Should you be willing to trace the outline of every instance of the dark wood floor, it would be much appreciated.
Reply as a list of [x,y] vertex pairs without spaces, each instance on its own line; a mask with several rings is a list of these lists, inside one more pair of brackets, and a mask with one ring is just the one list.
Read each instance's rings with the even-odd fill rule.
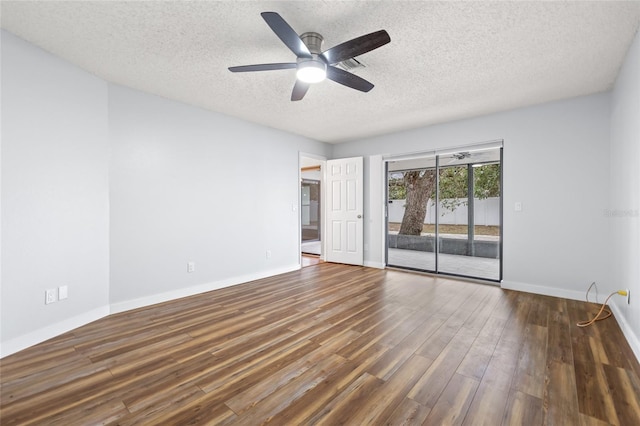
[[640,368],[613,318],[583,330],[574,324],[589,317],[596,306],[574,301],[502,290],[494,287],[408,273],[322,263],[292,273],[110,316],[1,360],[1,424],[110,424],[275,424],[371,425],[387,424],[542,425],[640,425]]

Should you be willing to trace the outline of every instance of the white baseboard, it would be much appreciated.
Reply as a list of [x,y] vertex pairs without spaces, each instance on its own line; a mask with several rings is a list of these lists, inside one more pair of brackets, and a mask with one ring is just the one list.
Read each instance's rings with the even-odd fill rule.
[[[114,313],[122,312],[197,294],[298,270],[302,266],[298,264],[281,268],[240,276],[163,293],[157,294],[104,306],[59,322],[0,344],[0,359],[34,345]],[[502,281],[501,288],[576,300],[584,300],[584,292],[509,281]],[[640,341],[622,313],[615,303],[611,303],[610,306],[621,329],[636,357],[640,362]],[[367,261],[364,266],[381,269],[385,268],[384,263]]]
[[[585,300],[585,292],[555,288],[531,284],[508,281],[503,281],[501,287],[507,289],[526,292],[569,299],[583,301]],[[611,308],[618,323],[623,333],[635,356],[640,363],[640,340],[636,335],[620,309],[615,303],[609,303],[609,307]]]
[[294,271],[300,269],[301,265],[297,264],[281,268],[240,276],[233,277],[226,279],[162,293],[146,296],[144,297],[111,304],[111,313],[118,313],[147,306],[189,296],[256,280]]
[[109,315],[110,311],[109,306],[103,306],[81,314],[50,325],[2,343],[0,346],[0,358],[7,356],[47,340],[96,320]]
[[638,336],[634,332],[634,331],[623,314],[621,310],[616,303],[610,303],[608,306],[610,307],[622,331],[634,354],[639,363],[640,361],[640,340]]
[[501,288],[506,289],[519,291],[562,298],[583,301],[585,300],[585,292],[581,291],[570,290],[525,283],[503,280],[501,284]]
[[0,358],[7,356],[94,321],[112,314],[172,300],[251,281],[294,271],[300,269],[301,265],[297,264],[281,268],[245,275],[168,292],[157,294],[104,306],[48,326],[7,341],[0,343]]

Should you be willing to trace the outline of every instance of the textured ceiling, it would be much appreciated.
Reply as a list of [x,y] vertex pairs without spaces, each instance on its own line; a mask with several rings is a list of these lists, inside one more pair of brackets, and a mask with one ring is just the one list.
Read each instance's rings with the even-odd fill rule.
[[[318,140],[335,143],[554,100],[610,90],[640,21],[640,2],[560,2],[290,1],[166,1],[71,1],[1,1],[2,27],[9,31],[109,81]],[[325,37],[324,49],[361,35],[385,28],[390,35],[391,43],[357,58],[367,66],[353,71],[376,85],[370,93],[361,93],[330,81],[315,84],[301,102],[289,101],[296,70],[234,74],[226,70],[228,66],[276,62],[292,62],[296,58],[274,34],[260,16],[260,11],[277,11],[299,33],[315,30]]]

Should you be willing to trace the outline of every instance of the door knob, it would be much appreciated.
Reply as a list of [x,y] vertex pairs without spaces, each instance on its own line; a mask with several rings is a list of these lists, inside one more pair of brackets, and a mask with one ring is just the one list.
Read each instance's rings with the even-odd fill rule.
[[362,215],[357,215],[358,220],[359,219],[362,218]]

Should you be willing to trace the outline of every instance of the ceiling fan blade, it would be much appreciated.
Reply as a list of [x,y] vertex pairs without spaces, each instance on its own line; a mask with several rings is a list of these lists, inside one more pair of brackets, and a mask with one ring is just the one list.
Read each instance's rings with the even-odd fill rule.
[[340,44],[329,49],[322,54],[329,64],[335,64],[348,59],[358,56],[382,46],[390,42],[390,35],[384,30],[379,31],[364,35]]
[[271,64],[260,64],[240,66],[228,67],[229,71],[234,72],[241,72],[264,71],[296,68],[298,64],[294,63],[273,63]]
[[298,58],[310,58],[312,57],[310,52],[299,36],[279,14],[275,12],[263,12],[260,14],[273,31]]
[[373,84],[362,78],[356,75],[338,68],[331,66],[327,66],[327,78],[332,80],[338,83],[346,86],[363,92],[367,92],[371,90],[374,86]]
[[298,101],[302,99],[304,99],[303,98],[307,92],[311,84],[302,82],[300,80],[296,80],[296,82],[293,89],[291,97],[291,101]]

